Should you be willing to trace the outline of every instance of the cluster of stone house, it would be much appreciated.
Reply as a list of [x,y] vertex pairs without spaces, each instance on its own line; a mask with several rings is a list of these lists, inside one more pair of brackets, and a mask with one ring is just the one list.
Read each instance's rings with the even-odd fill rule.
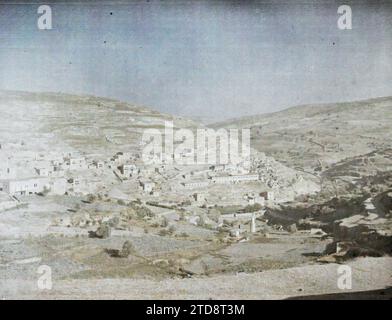
[[[100,172],[106,168],[110,169],[119,170],[122,176],[127,178],[137,176],[142,173],[146,176],[153,172],[146,169],[140,169],[134,164],[129,163],[138,160],[138,156],[130,153],[123,152],[119,152],[106,161],[98,160],[89,161],[83,156],[70,153],[56,154],[36,154],[32,153],[23,157],[23,162],[15,161],[14,165],[9,165],[8,159],[0,164],[0,191],[6,192],[13,195],[24,195],[40,193],[48,191],[57,194],[63,194],[67,192],[76,193],[87,193],[99,187],[100,181],[93,181],[93,178],[84,179],[77,172],[81,171],[92,170],[96,172]],[[148,183],[142,189],[147,190],[151,189]]]
[[69,190],[70,186],[65,178],[66,171],[78,171],[88,169],[87,160],[83,157],[74,157],[69,154],[55,156],[49,155],[36,154],[29,160],[23,160],[25,161],[11,166],[8,162],[0,167],[0,190],[11,195],[26,195],[44,193],[63,195]]
[[25,178],[6,180],[0,181],[0,190],[12,195],[25,195],[41,193],[47,192],[49,193],[62,195],[66,193],[67,187],[67,181],[63,178],[56,178],[33,177],[29,178]]

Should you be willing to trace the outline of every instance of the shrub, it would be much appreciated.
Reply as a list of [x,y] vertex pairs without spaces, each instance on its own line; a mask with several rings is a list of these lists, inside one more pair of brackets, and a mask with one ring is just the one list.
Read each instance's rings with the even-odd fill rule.
[[173,225],[171,225],[168,230],[169,233],[173,234],[176,230],[175,226]]
[[262,205],[258,203],[256,203],[252,205],[247,205],[244,209],[245,212],[254,212],[258,211],[262,209]]
[[148,208],[143,206],[139,206],[135,208],[136,213],[139,218],[143,218],[147,216],[148,217],[153,217],[156,215]]
[[126,204],[124,200],[120,199],[117,201],[118,205],[120,205],[125,206]]
[[159,235],[162,236],[167,236],[169,233],[170,232],[166,229],[162,229],[159,231]]

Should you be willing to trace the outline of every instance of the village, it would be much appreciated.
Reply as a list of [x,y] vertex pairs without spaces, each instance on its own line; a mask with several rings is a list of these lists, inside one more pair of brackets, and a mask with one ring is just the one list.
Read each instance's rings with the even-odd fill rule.
[[[389,150],[362,156],[368,160],[348,159],[325,171],[331,178],[323,181],[316,173],[287,166],[277,158],[252,148],[249,156],[235,162],[200,164],[186,160],[195,155],[184,147],[180,153],[152,155],[154,161],[146,161],[141,135],[145,128],[161,128],[168,118],[143,109],[133,109],[97,98],[89,98],[81,102],[79,97],[66,97],[67,108],[63,108],[59,96],[49,97],[46,114],[60,113],[53,122],[36,104],[25,97],[18,107],[29,108],[28,118],[23,114],[23,121],[31,123],[32,135],[24,134],[12,126],[13,113],[8,114],[12,121],[1,122],[0,161],[0,297],[60,297],[57,291],[42,292],[36,285],[37,270],[42,264],[51,268],[53,280],[57,287],[75,281],[85,281],[81,289],[90,286],[99,279],[110,284],[118,280],[156,282],[181,280],[188,287],[186,280],[202,281],[206,279],[215,283],[220,276],[235,277],[239,274],[258,275],[262,273],[316,267],[349,261],[356,255],[379,259],[389,254],[391,234],[389,203],[392,194],[388,188],[392,156]],[[92,112],[79,115],[79,130],[70,130],[69,108],[81,108],[85,105],[101,113],[99,125],[88,120]],[[315,287],[296,284],[289,295],[319,293],[321,285]],[[120,294],[116,286],[102,284],[100,288],[110,296]],[[199,128],[191,122],[176,119],[176,128]],[[390,263],[387,258],[370,263]],[[258,292],[250,288],[243,297]],[[130,125],[125,114],[135,120]],[[130,297],[128,291],[119,297]],[[85,130],[96,134],[84,135]],[[336,176],[346,178],[337,181]],[[372,239],[369,246],[369,233]]]
[[[49,214],[47,224],[43,223],[38,234],[72,237],[76,235],[93,238],[103,239],[119,236],[133,235],[136,227],[142,228],[145,232],[154,233],[161,237],[181,237],[193,235],[195,242],[206,232],[216,240],[223,236],[223,243],[231,243],[249,241],[251,236],[258,236],[268,230],[273,231],[264,215],[267,207],[273,207],[279,203],[294,199],[298,194],[294,190],[309,194],[319,191],[317,184],[306,180],[294,170],[290,170],[262,154],[254,153],[248,158],[234,164],[196,165],[179,165],[172,161],[163,161],[158,164],[145,164],[139,152],[117,152],[106,159],[104,155],[69,152],[40,153],[29,151],[29,144],[2,144],[1,155],[3,160],[0,175],[1,210],[9,212],[24,212],[27,207],[41,204],[44,209],[46,201],[64,203],[66,207],[57,213]],[[15,238],[22,236],[18,231],[8,235]],[[281,232],[283,227],[277,224],[275,232]],[[189,157],[189,153],[185,152],[179,156]]]
[[[193,208],[200,209],[204,208],[206,212],[218,206],[257,207],[257,212],[234,212],[224,217],[232,221],[236,217],[240,220],[246,218],[251,224],[249,232],[256,232],[256,215],[262,215],[264,206],[266,202],[273,204],[275,200],[274,191],[267,185],[272,185],[274,179],[272,167],[267,165],[264,168],[269,175],[270,181],[266,179],[267,175],[254,171],[250,172],[239,164],[194,166],[181,166],[163,163],[155,166],[143,164],[140,154],[128,152],[118,152],[108,159],[104,159],[79,153],[40,153],[24,150],[24,145],[15,155],[15,146],[7,154],[7,144],[2,144],[1,153],[2,159],[0,173],[1,210],[5,210],[20,206],[24,201],[28,201],[28,196],[74,196],[103,195],[112,190],[117,190],[117,198],[127,201],[134,201],[138,199],[143,199],[143,203],[159,207],[179,207],[186,208],[191,213]],[[230,197],[220,192],[211,193],[206,189],[213,188],[219,190],[223,185],[250,184],[248,192],[238,193]],[[234,232],[239,237],[240,228]]]

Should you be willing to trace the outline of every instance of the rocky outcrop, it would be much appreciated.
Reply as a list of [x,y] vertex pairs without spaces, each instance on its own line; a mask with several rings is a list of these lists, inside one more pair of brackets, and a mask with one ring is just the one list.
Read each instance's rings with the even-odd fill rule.
[[103,223],[98,227],[96,231],[91,231],[89,232],[89,236],[92,238],[98,238],[100,239],[109,238],[111,234],[111,229],[109,225],[105,223]]
[[392,223],[389,219],[381,218],[376,214],[370,214],[365,216],[361,215],[355,215],[351,217],[336,221],[334,225],[333,234],[336,241],[351,241],[353,242],[362,248],[369,249],[373,249],[385,254],[392,254]]

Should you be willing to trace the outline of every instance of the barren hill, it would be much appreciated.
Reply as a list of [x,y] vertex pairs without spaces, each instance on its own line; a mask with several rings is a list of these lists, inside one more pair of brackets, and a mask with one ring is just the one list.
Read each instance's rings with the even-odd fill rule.
[[33,93],[13,91],[0,91],[0,113],[2,118],[0,122],[0,143],[8,143],[23,144],[35,151],[53,151],[58,150],[81,151],[89,153],[111,154],[115,152],[137,147],[143,130],[147,128],[163,128],[165,121],[173,121],[175,127],[195,127],[200,126],[192,121],[154,111],[150,109],[115,100],[90,96],[82,96],[57,93]]
[[252,147],[269,155],[291,167],[318,173],[323,171],[334,164],[348,158],[369,153],[376,150],[382,150],[392,147],[392,97],[381,98],[352,102],[314,105],[298,106],[274,113],[236,119],[211,125],[215,128],[228,127],[251,128]]

